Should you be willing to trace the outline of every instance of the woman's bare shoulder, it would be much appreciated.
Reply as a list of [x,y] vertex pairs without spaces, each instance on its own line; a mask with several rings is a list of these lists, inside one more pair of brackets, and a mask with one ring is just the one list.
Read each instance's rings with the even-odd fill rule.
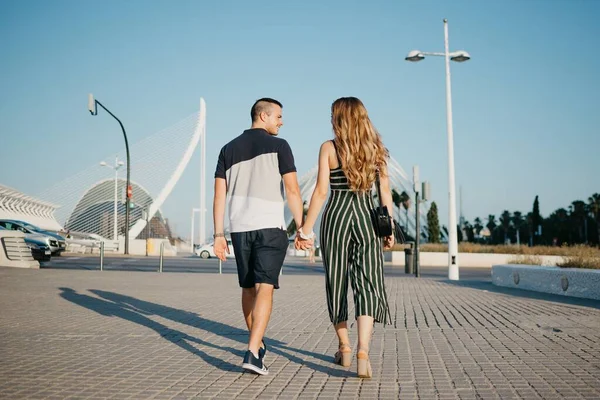
[[326,140],[328,141],[323,142],[320,148],[322,152],[326,152],[328,154],[335,150],[333,143],[331,140]]

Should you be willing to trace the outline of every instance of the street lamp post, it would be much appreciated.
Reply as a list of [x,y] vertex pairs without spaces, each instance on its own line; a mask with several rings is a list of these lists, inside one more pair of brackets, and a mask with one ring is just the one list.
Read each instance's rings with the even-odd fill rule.
[[444,27],[445,51],[442,53],[422,52],[418,50],[410,51],[405,60],[413,62],[417,62],[422,60],[427,56],[441,56],[445,58],[446,83],[446,103],[447,125],[448,147],[448,171],[449,193],[449,216],[448,220],[449,230],[448,263],[449,267],[448,276],[450,280],[459,280],[458,253],[456,211],[455,180],[454,157],[453,130],[452,114],[451,91],[450,66],[450,60],[458,62],[464,62],[471,58],[469,54],[465,51],[449,52],[448,27],[448,20],[444,19]]
[[[199,217],[200,220],[202,215],[201,213],[203,209],[199,208],[192,208],[191,225],[191,237],[190,241],[191,243],[191,249],[192,255],[194,252],[194,220],[195,214],[196,212],[200,213]],[[204,244],[202,235],[200,230],[200,235],[199,244],[202,245]],[[202,230],[203,226],[201,222],[200,223],[200,228],[198,229]]]
[[125,225],[125,243],[124,254],[129,254],[129,228],[130,206],[130,202],[132,195],[132,191],[130,177],[130,156],[128,142],[124,126],[119,119],[98,101],[97,101],[90,92],[88,99],[88,109],[92,115],[97,115],[97,109],[96,105],[99,105],[118,122],[122,130],[125,142],[127,162],[126,192],[126,202]]
[[121,161],[118,161],[118,157],[115,157],[115,162],[114,166],[110,165],[103,161],[99,164],[102,166],[108,167],[115,170],[115,175],[114,199],[114,219],[113,236],[115,241],[119,240],[118,239],[118,232],[117,228],[118,222],[118,169],[125,164]]

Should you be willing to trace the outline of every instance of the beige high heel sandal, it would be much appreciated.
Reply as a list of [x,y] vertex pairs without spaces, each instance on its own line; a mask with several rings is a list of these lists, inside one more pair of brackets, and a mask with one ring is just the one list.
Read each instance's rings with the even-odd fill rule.
[[334,363],[341,365],[345,367],[349,367],[351,365],[352,355],[352,350],[349,344],[340,344],[339,346],[339,350],[335,353],[334,358]]
[[372,378],[372,370],[369,358],[367,352],[363,350],[359,350],[357,353],[357,372],[359,378]]

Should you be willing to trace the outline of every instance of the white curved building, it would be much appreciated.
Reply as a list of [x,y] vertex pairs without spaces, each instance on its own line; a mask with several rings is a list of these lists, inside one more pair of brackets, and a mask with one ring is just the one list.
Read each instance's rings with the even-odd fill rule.
[[[97,183],[87,190],[78,202],[65,224],[65,229],[75,232],[93,233],[108,238],[113,238],[115,222],[115,179],[107,179]],[[133,196],[130,205],[130,226],[141,220],[145,224],[143,212],[153,204],[154,200],[148,191],[136,183],[132,181]],[[125,214],[126,210],[124,199],[118,199],[118,193],[124,193],[126,185],[126,180],[120,178],[117,182],[117,229],[118,235],[124,235],[125,227]],[[153,217],[152,230],[148,237],[164,237],[164,232],[168,230],[166,223],[159,210]]]
[[0,219],[4,219],[21,220],[44,229],[52,231],[57,231],[61,230],[61,224],[54,218],[54,213],[59,206],[49,202],[38,199],[6,186],[0,184]]

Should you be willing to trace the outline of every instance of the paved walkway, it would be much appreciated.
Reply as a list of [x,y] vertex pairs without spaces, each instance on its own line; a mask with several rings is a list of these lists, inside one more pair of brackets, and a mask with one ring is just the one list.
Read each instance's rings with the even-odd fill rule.
[[[240,291],[233,275],[65,270],[27,270],[0,268],[0,398],[19,399],[113,398],[117,399],[250,398],[384,398],[461,399],[492,398],[600,399],[600,302],[584,301],[495,288],[488,283],[462,282],[458,284],[429,278],[389,277],[386,282],[395,325],[376,328],[370,353],[375,375],[370,381],[356,378],[356,362],[348,369],[331,364],[337,343],[327,315],[322,275],[283,275],[268,334],[270,376],[262,377],[242,372],[241,363],[248,335],[240,311]],[[355,326],[350,337],[356,343]]]

